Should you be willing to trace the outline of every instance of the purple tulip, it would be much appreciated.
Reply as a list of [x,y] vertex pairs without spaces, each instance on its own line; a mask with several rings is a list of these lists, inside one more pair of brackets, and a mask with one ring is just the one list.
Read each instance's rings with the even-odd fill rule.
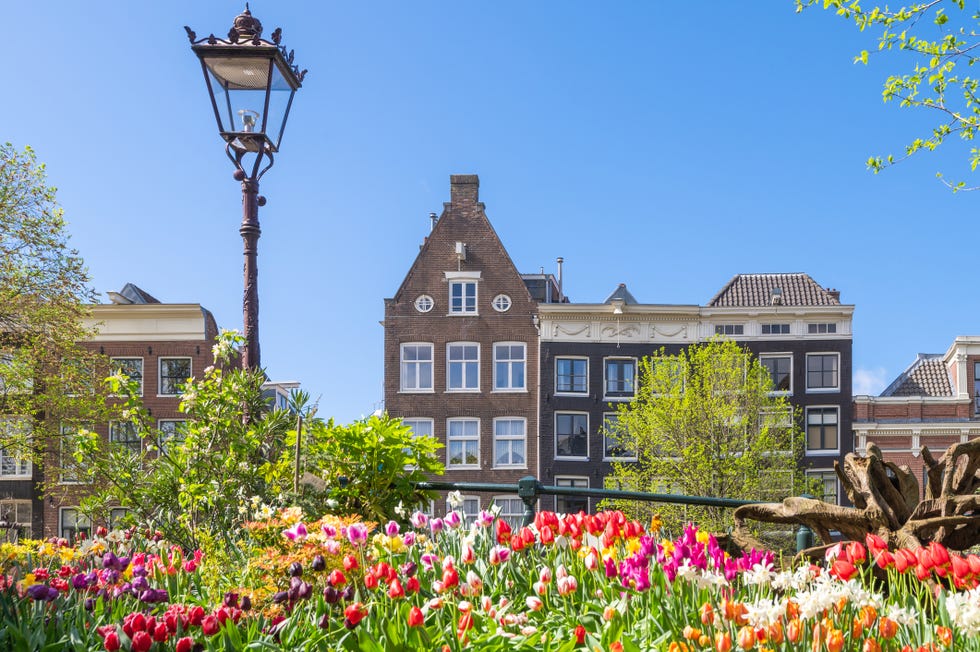
[[389,521],[385,526],[385,532],[388,537],[394,537],[398,535],[400,531],[398,523],[394,521]]
[[87,588],[88,582],[86,574],[82,573],[78,573],[72,577],[71,582],[72,587],[77,590],[81,590]]
[[338,590],[331,586],[327,586],[323,591],[324,599],[328,604],[335,604],[340,600],[341,594]]
[[423,512],[417,511],[411,515],[410,520],[413,526],[418,529],[424,528],[428,523],[428,518]]
[[351,544],[357,546],[363,545],[367,541],[368,531],[366,526],[361,523],[354,523],[347,528],[347,537]]
[[301,522],[297,522],[294,526],[283,531],[282,534],[291,541],[303,541],[308,535],[307,527]]
[[272,596],[271,601],[275,604],[282,604],[287,601],[289,596],[287,591],[281,591],[276,593]]

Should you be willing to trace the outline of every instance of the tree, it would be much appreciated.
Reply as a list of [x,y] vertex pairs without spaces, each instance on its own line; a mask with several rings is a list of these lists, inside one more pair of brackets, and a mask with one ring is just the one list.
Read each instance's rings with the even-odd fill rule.
[[70,415],[83,418],[102,407],[104,395],[97,391],[98,358],[78,345],[90,334],[83,326],[88,304],[95,299],[84,264],[77,251],[71,248],[63,212],[56,203],[56,189],[47,185],[44,165],[37,162],[35,153],[29,147],[20,152],[9,143],[0,146],[0,417],[0,446],[8,458],[41,460],[45,443],[57,446],[60,418]]
[[[833,9],[839,15],[854,22],[859,29],[877,31],[877,49],[880,54],[889,51],[898,51],[908,54],[912,61],[908,73],[888,76],[883,89],[883,101],[898,101],[901,107],[927,108],[937,116],[938,122],[929,133],[914,139],[906,146],[904,156],[897,159],[893,156],[868,158],[868,167],[876,173],[896,162],[923,150],[935,150],[950,136],[959,136],[962,140],[972,142],[980,125],[980,97],[977,92],[980,79],[971,75],[972,66],[977,62],[980,43],[980,13],[966,13],[965,0],[929,0],[893,10],[886,5],[862,8],[856,0],[795,0],[798,12],[820,2],[824,9]],[[980,162],[980,148],[971,147],[969,157],[971,171],[975,170]],[[872,55],[865,49],[855,57],[855,62],[867,63]],[[965,182],[943,182],[954,190],[968,189]]]
[[[640,361],[638,389],[631,403],[619,405],[616,422],[606,426],[621,445],[636,454],[637,462],[615,462],[612,481],[629,490],[757,500],[795,494],[801,485],[799,467],[803,443],[791,406],[785,398],[771,395],[772,383],[769,372],[751,353],[729,340],[716,339],[706,343],[693,345],[675,356],[663,352]],[[726,508],[687,507],[659,504],[654,507],[669,528],[678,528],[691,519],[703,529],[722,531],[732,522]]]

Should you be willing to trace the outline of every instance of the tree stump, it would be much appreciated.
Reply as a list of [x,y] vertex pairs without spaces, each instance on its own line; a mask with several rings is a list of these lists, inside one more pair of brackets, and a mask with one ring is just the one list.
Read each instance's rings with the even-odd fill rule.
[[883,459],[880,449],[874,443],[867,446],[867,456],[847,454],[842,467],[835,461],[835,471],[853,507],[844,507],[809,498],[789,497],[778,503],[762,503],[738,507],[734,513],[735,527],[731,537],[743,548],[767,548],[750,531],[748,521],[805,525],[817,534],[825,545],[833,543],[831,531],[838,531],[843,539],[861,541],[870,533],[880,536],[892,547],[916,548],[936,541],[953,550],[963,550],[980,543],[980,495],[974,494],[980,485],[977,473],[980,468],[980,439],[950,446],[937,462],[926,446],[921,449],[927,472],[924,499],[920,500],[919,483],[907,466],[899,466]]

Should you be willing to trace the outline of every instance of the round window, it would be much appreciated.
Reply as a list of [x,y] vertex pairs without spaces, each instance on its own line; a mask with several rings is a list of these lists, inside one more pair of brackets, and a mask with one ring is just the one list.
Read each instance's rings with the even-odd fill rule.
[[420,295],[415,301],[414,303],[416,310],[422,313],[426,313],[432,310],[434,306],[434,301],[432,297],[428,295]]
[[511,298],[504,294],[498,294],[492,301],[492,306],[496,311],[500,312],[504,312],[508,310],[511,306]]

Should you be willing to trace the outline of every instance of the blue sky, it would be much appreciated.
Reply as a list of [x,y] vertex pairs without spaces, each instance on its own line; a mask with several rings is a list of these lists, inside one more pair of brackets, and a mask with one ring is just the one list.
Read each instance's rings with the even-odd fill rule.
[[[428,213],[448,201],[450,173],[478,173],[489,217],[521,272],[554,271],[556,256],[565,258],[565,290],[573,301],[599,302],[622,281],[642,303],[705,303],[736,272],[806,272],[856,306],[854,321],[855,391],[878,392],[922,352],[944,352],[955,336],[980,333],[975,270],[961,243],[976,233],[976,194],[952,194],[934,178],[937,171],[970,181],[961,143],[873,175],[864,166],[869,155],[895,153],[930,124],[929,116],[881,103],[884,75],[905,66],[901,59],[854,66],[852,58],[874,38],[817,9],[796,15],[792,1],[690,3],[547,1],[530,2],[251,2],[268,35],[279,25],[300,66],[310,71],[296,101],[276,165],[262,180],[260,271],[262,359],[273,379],[296,379],[321,400],[320,414],[347,421],[372,412],[382,399],[383,299],[394,294],[429,228]],[[155,3],[50,1],[6,6],[8,95],[0,105],[3,139],[37,149],[99,291],[117,290],[130,281],[164,301],[202,303],[223,327],[241,328],[240,192],[216,131],[200,70],[182,27],[224,35],[243,3],[224,0]]]

